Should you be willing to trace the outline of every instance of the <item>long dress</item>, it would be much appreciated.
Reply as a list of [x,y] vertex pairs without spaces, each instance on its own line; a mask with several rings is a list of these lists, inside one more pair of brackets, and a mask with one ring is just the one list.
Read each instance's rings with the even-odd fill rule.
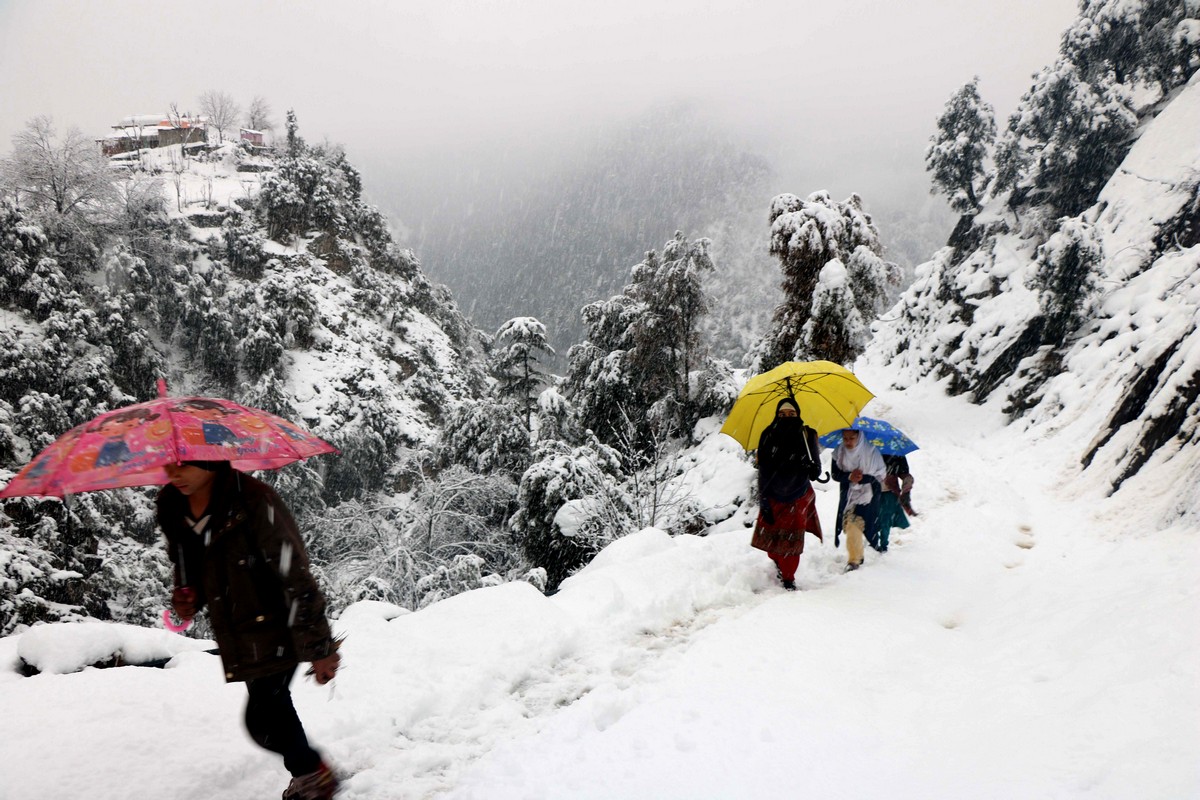
[[768,552],[772,557],[799,556],[803,551],[806,531],[822,539],[822,532],[815,504],[815,495],[810,482],[810,472],[819,454],[819,446],[815,432],[796,419],[778,418],[762,433],[758,452],[760,511],[751,541],[753,547]]

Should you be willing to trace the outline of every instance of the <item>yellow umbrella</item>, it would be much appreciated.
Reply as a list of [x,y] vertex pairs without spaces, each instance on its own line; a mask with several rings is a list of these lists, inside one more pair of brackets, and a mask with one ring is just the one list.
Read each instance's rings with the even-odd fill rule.
[[807,362],[787,362],[769,371],[752,377],[741,391],[721,431],[738,441],[748,451],[757,449],[760,435],[774,419],[778,402],[789,397],[795,400],[805,424],[815,429],[819,436],[849,426],[873,395],[852,372],[834,362],[819,360]]

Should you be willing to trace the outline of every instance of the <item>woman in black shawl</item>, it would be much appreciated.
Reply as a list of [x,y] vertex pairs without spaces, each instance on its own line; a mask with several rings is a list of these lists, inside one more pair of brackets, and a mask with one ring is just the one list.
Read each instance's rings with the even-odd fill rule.
[[751,542],[751,546],[765,551],[776,564],[780,580],[785,589],[796,590],[795,575],[804,547],[805,533],[810,532],[821,538],[822,532],[815,506],[815,494],[810,483],[820,473],[819,448],[816,432],[801,421],[797,404],[790,397],[779,401],[775,418],[761,435],[757,455],[760,512]]

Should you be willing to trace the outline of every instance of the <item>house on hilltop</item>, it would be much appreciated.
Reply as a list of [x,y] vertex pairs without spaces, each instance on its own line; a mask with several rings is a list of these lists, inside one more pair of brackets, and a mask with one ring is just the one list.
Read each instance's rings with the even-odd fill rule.
[[169,118],[161,121],[158,129],[159,133],[158,146],[163,147],[176,144],[187,145],[203,144],[207,142],[207,119],[199,116],[195,117],[182,116],[174,120]]
[[149,115],[135,115],[124,118],[112,127],[114,133],[97,140],[103,155],[110,157],[143,149],[151,149],[173,145],[193,146],[207,142],[207,121],[204,117],[183,115],[174,118],[159,114]]
[[265,135],[263,131],[242,128],[240,131],[240,140],[256,147],[263,147],[265,144]]

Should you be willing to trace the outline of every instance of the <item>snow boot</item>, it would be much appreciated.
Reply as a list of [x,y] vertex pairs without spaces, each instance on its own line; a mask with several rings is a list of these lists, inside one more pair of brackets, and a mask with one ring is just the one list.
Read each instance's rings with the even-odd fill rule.
[[785,590],[792,591],[796,591],[797,587],[795,581],[788,579],[782,580],[782,585]]
[[332,800],[339,787],[339,782],[335,774],[323,760],[315,772],[300,776],[294,777],[282,796],[282,800]]

